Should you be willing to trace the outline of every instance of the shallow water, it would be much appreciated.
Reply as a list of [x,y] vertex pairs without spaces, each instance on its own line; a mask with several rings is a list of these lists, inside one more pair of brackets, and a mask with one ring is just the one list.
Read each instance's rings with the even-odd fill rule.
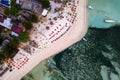
[[46,64],[46,61],[44,61],[38,65],[31,71],[25,76],[24,76],[23,80],[51,80],[50,74],[51,76],[51,74],[48,70],[45,64]]
[[[88,5],[91,5],[94,9],[93,10],[89,9],[88,10],[88,22],[89,26],[93,27],[102,28],[108,28],[116,24],[120,24],[120,16],[119,15],[120,11],[119,6],[120,8],[120,0],[88,0]],[[111,19],[117,21],[114,23],[105,23],[104,20],[106,19]]]

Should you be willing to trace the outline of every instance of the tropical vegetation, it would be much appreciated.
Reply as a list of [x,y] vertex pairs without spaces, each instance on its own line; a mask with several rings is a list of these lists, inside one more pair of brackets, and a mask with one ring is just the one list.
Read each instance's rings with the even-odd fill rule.
[[1,48],[0,55],[0,62],[4,61],[7,57],[8,58],[12,57],[12,55],[14,55],[18,49],[17,49],[19,45],[19,39],[17,37],[13,37],[9,42],[9,43]]
[[27,30],[30,30],[33,26],[31,22],[29,21],[23,21],[22,23],[23,27]]
[[19,40],[22,42],[27,42],[30,38],[29,37],[29,33],[28,32],[24,32],[19,35]]
[[38,18],[35,14],[31,14],[29,17],[29,20],[34,23],[37,23],[38,22]]
[[16,5],[16,0],[11,0],[11,7],[10,8],[6,8],[4,9],[4,13],[6,16],[13,15],[11,16],[16,16],[20,10],[20,7]]
[[49,8],[50,7],[50,3],[49,0],[40,0],[41,2],[41,4],[43,8]]

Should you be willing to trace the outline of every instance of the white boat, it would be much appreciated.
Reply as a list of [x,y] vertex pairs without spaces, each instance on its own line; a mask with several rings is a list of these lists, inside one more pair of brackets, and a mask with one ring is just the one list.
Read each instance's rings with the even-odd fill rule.
[[89,9],[95,9],[91,6],[88,6]]
[[105,22],[110,22],[108,23],[112,22],[111,23],[116,21],[112,20],[105,20]]

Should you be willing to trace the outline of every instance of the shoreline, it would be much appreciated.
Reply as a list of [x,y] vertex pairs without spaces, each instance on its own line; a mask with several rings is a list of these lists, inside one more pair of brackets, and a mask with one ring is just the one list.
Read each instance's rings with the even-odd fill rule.
[[86,33],[88,28],[87,25],[87,11],[86,13],[87,9],[86,7],[87,5],[87,0],[79,0],[80,5],[78,4],[76,13],[77,11],[77,16],[76,18],[77,20],[73,25],[68,32],[63,35],[62,37],[52,44],[49,44],[45,49],[41,50],[37,50],[35,53],[35,55],[32,55],[27,63],[22,67],[18,70],[19,69],[16,69],[11,72],[6,73],[3,77],[2,79],[0,77],[0,80],[8,80],[8,79],[11,80],[19,80],[36,66],[42,61],[46,59],[51,56],[55,55],[64,50],[75,43],[82,39]]

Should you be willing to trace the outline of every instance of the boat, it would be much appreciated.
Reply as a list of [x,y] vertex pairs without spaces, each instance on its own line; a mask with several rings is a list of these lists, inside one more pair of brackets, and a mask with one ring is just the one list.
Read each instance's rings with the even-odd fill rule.
[[106,20],[104,21],[109,23],[116,22],[114,20]]
[[88,8],[93,10],[94,8],[92,6],[88,6]]

